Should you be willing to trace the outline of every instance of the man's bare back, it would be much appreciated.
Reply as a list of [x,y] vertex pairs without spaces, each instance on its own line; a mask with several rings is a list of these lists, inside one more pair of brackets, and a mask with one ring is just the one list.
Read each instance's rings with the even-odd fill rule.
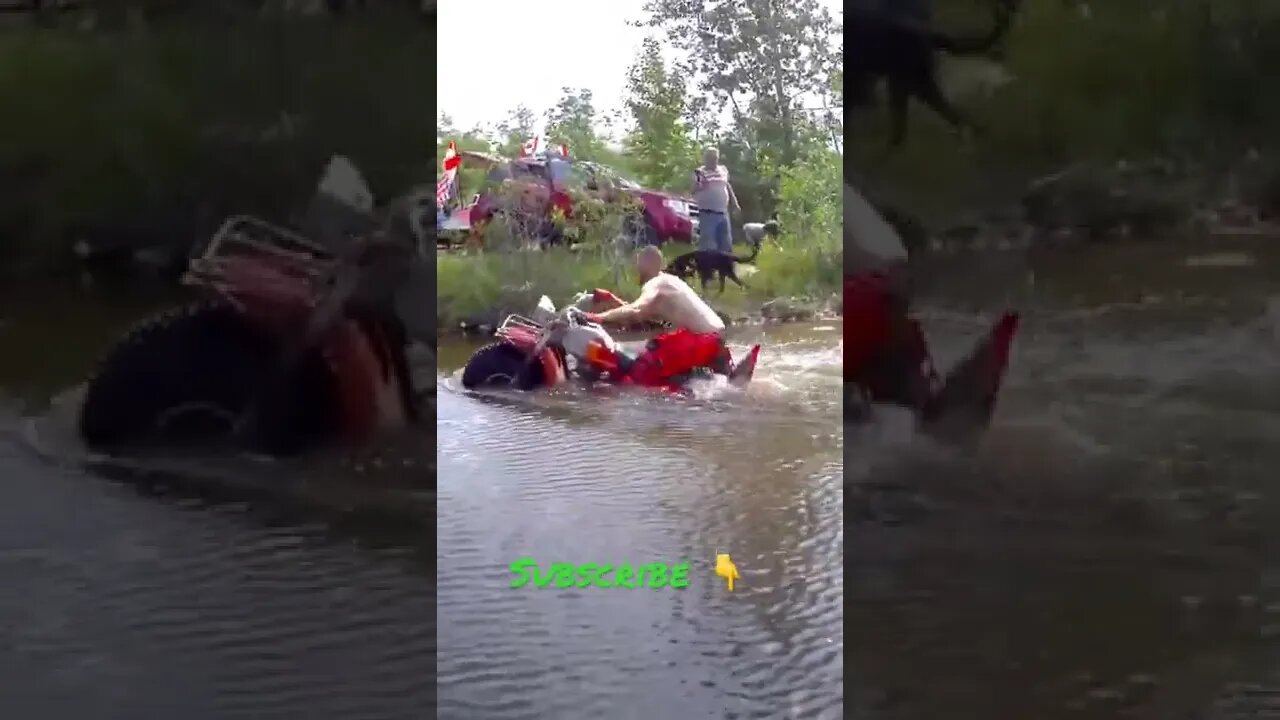
[[696,333],[723,333],[725,326],[719,315],[681,279],[664,271],[643,283],[640,299],[636,303],[649,307],[654,319],[664,321],[678,328],[683,328]]
[[699,334],[708,333],[722,334],[726,328],[720,316],[680,278],[662,271],[664,259],[657,247],[647,246],[637,254],[637,269],[641,283],[641,295],[634,302],[628,303],[609,293],[597,298],[613,305],[613,309],[592,316],[599,322],[614,322],[621,323],[656,320],[668,323],[680,329]]
[[646,350],[635,358],[629,376],[641,384],[658,384],[674,375],[701,367],[726,375],[732,374],[732,358],[724,342],[725,322],[684,281],[673,275],[662,272],[663,256],[656,247],[648,246],[636,254],[637,269],[641,284],[641,296],[635,301],[628,304],[606,290],[596,290],[596,301],[614,305],[613,309],[586,315],[589,320],[602,323],[613,322],[622,323],[651,320],[662,321],[673,325],[675,329],[658,335],[646,342]]

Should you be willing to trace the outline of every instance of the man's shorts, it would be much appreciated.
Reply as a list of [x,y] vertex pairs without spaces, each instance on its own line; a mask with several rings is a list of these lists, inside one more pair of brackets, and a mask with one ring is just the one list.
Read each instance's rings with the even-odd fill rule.
[[699,368],[710,368],[716,372],[727,374],[732,370],[731,357],[720,333],[695,333],[685,329],[677,330],[656,336],[647,343],[645,351],[636,358],[628,375],[634,383],[649,386],[661,385],[673,378],[679,377]]

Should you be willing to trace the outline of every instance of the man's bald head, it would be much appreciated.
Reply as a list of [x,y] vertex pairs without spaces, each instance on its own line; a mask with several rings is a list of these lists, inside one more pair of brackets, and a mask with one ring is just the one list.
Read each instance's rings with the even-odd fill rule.
[[642,284],[655,277],[663,270],[664,258],[658,247],[651,245],[646,245],[636,254],[636,267]]

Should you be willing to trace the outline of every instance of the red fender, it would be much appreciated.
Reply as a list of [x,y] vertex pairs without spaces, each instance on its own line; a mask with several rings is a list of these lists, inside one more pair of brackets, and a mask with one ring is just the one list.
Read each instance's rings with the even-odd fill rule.
[[563,383],[567,378],[564,366],[560,360],[559,355],[552,348],[545,348],[540,354],[538,359],[542,367],[545,382],[548,387]]
[[353,442],[359,443],[367,440],[384,426],[402,424],[405,420],[394,373],[385,372],[372,343],[383,345],[384,355],[390,356],[390,349],[381,334],[368,335],[354,320],[345,320],[331,334],[326,344],[325,352],[336,381],[343,436]]

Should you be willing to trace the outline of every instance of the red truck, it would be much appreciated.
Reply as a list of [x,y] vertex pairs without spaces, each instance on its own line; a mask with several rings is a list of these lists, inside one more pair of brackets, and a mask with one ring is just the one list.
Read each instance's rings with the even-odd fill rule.
[[463,231],[474,234],[498,211],[501,200],[497,190],[505,184],[515,183],[522,198],[518,205],[533,228],[549,219],[552,210],[559,207],[568,218],[573,216],[572,198],[567,191],[575,191],[606,199],[624,193],[636,198],[642,204],[642,223],[636,227],[637,243],[658,245],[670,241],[690,243],[697,233],[697,207],[690,199],[642,187],[611,168],[594,162],[564,159],[566,171],[553,189],[549,159],[543,154],[506,160],[486,153],[459,151],[464,165],[478,163],[490,168],[483,187],[470,204],[456,210],[441,220],[438,230],[447,231]]

